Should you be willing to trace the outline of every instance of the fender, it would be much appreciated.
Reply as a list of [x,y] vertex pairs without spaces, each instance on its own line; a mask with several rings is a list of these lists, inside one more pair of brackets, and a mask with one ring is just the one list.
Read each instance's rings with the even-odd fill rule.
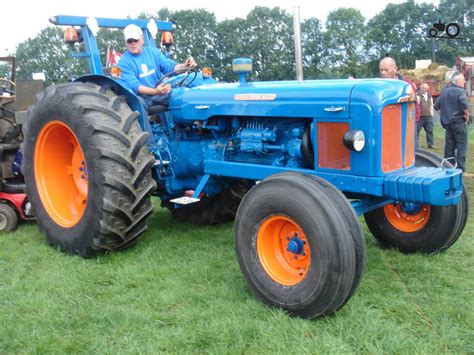
[[88,82],[94,83],[98,85],[112,89],[116,94],[126,96],[129,105],[132,110],[137,112],[140,114],[139,119],[139,123],[143,131],[149,132],[150,136],[148,142],[149,146],[153,144],[153,137],[148,119],[148,116],[135,93],[128,89],[126,85],[122,80],[118,79],[113,79],[107,76],[103,75],[95,74],[90,75],[84,75],[77,78],[73,81],[77,81],[85,83]]

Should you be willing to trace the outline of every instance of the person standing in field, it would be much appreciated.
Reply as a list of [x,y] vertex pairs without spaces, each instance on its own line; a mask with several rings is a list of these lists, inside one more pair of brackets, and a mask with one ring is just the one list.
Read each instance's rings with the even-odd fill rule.
[[420,118],[417,124],[417,142],[422,128],[425,130],[426,135],[426,139],[428,148],[433,149],[437,149],[434,145],[433,131],[434,127],[433,112],[433,100],[431,94],[429,90],[429,84],[425,82],[421,84],[420,89],[416,96],[417,102],[420,108]]
[[[469,122],[469,105],[467,93],[464,89],[465,81],[464,75],[460,73],[455,73],[451,79],[451,85],[445,87],[436,101],[434,105],[435,110],[440,111],[441,126],[445,129],[445,141],[444,158],[456,158],[457,166],[465,173],[465,162],[467,147],[467,126]],[[473,174],[465,174],[465,176],[474,176]]]

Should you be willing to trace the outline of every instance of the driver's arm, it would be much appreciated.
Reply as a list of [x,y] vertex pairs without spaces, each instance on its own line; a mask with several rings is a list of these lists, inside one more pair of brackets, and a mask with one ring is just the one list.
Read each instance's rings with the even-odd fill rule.
[[196,67],[197,65],[193,57],[188,57],[184,63],[180,63],[175,65],[174,70],[175,72],[182,71]]
[[138,93],[142,95],[147,95],[151,96],[160,95],[167,95],[171,90],[171,86],[168,84],[161,84],[154,88],[153,88],[142,85],[141,84],[138,88]]

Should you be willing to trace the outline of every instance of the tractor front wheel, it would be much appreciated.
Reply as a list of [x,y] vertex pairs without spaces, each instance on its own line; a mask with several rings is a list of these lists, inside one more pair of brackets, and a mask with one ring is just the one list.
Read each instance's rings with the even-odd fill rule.
[[356,216],[344,207],[341,214],[341,200],[337,201],[342,195],[333,196],[333,191],[316,177],[312,178],[301,174],[285,173],[272,176],[264,180],[251,189],[244,198],[237,212],[235,223],[235,241],[237,258],[241,269],[248,284],[253,293],[267,304],[282,308],[291,313],[304,318],[310,318],[332,314],[346,303],[354,291],[361,277],[365,255],[363,251],[356,252],[353,235],[357,235],[356,240],[362,237]]
[[150,173],[154,160],[149,153],[146,144],[149,134],[142,131],[138,122],[138,114],[131,111],[125,100],[109,89],[90,83],[68,83],[47,88],[36,100],[29,112],[23,149],[24,153],[24,172],[27,194],[32,204],[40,229],[45,233],[50,244],[68,253],[89,257],[98,253],[123,249],[135,243],[136,239],[146,228],[146,219],[153,212],[150,196],[156,185]]
[[[436,253],[445,251],[455,243],[461,234],[467,221],[469,200],[467,192],[464,187],[459,204],[452,206],[435,206],[423,204],[407,203],[395,203],[384,206],[364,214],[367,225],[374,236],[383,246],[394,247],[405,253],[415,252]],[[417,150],[416,155],[416,166],[441,166],[442,159],[429,151]]]

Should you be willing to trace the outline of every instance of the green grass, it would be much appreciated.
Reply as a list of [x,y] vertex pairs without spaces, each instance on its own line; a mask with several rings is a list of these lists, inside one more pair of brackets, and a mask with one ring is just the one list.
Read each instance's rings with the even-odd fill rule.
[[[447,252],[438,256],[408,255],[379,248],[363,223],[368,249],[367,267],[360,287],[348,303],[335,316],[310,321],[291,317],[279,310],[271,309],[256,300],[247,287],[234,257],[232,224],[201,228],[181,223],[175,223],[167,212],[157,207],[155,214],[149,219],[149,228],[136,247],[126,252],[106,255],[90,260],[65,255],[48,246],[34,224],[23,224],[16,232],[0,237],[0,353],[144,353],[167,352],[262,353],[472,353],[474,346],[474,244],[473,204],[470,200],[470,219],[460,240]],[[474,172],[474,144],[469,146],[468,171]],[[436,144],[442,154],[443,132],[437,127]],[[465,182],[474,197],[474,179]],[[469,140],[474,143],[472,129]]]

